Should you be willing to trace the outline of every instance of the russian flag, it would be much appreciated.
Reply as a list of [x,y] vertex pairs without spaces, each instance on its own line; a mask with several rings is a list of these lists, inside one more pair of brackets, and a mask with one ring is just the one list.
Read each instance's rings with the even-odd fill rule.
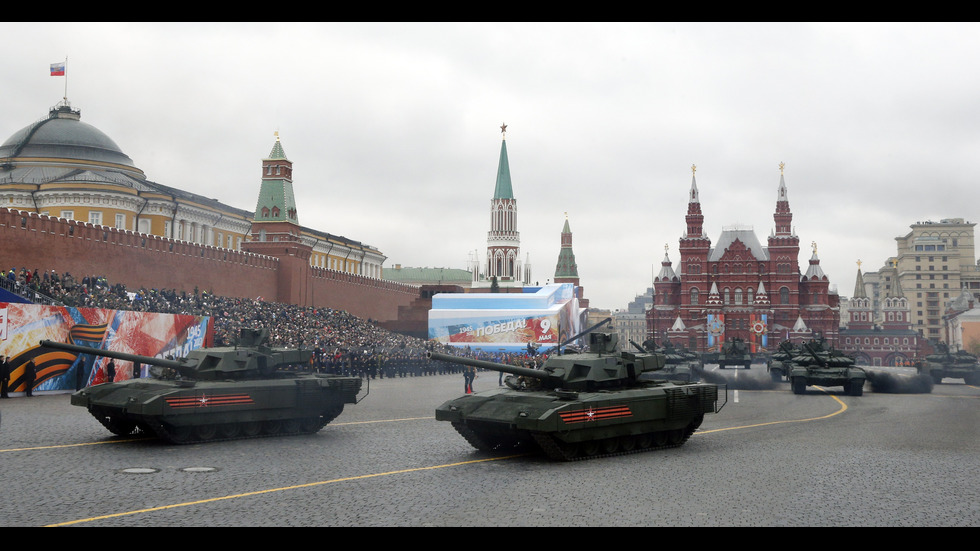
[[52,63],[50,66],[50,76],[65,76],[65,62],[60,62],[58,63]]

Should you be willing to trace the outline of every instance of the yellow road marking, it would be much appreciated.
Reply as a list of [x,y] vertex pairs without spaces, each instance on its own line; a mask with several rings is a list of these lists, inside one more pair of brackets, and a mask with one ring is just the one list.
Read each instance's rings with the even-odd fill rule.
[[172,509],[233,499],[304,488],[309,488],[333,483],[415,472],[445,468],[477,463],[510,459],[520,455],[513,455],[499,457],[480,459],[440,465],[400,470],[348,477],[270,489],[256,491],[169,505],[137,510],[111,514],[47,525],[47,527],[65,526],[125,516]]

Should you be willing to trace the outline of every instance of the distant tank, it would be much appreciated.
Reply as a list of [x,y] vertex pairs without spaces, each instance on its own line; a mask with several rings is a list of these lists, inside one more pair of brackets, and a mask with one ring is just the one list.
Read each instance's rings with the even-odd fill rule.
[[361,387],[361,378],[306,372],[313,350],[296,350],[267,347],[268,329],[243,329],[237,346],[195,349],[182,359],[165,359],[80,346],[47,340],[39,341],[42,347],[107,357],[149,365],[151,376],[93,385],[71,395],[71,404],[84,407],[112,433],[120,435],[141,431],[175,443],[187,443],[248,437],[314,433],[342,413],[345,404],[355,404]]
[[741,366],[747,369],[751,369],[752,357],[748,345],[743,339],[736,337],[727,340],[722,344],[720,352],[715,360],[720,369],[724,369],[728,366]]
[[641,375],[664,369],[667,361],[663,354],[616,352],[617,334],[589,333],[589,352],[550,355],[539,370],[431,352],[433,359],[508,373],[505,387],[469,394],[446,402],[436,409],[436,419],[449,422],[475,448],[486,452],[526,447],[539,449],[553,460],[571,460],[681,446],[701,424],[705,414],[718,412],[727,400],[726,385],[646,380]]
[[780,382],[788,378],[789,371],[792,365],[792,358],[802,353],[795,349],[790,341],[782,341],[776,352],[772,353],[767,362],[767,370],[774,382]]
[[924,359],[916,362],[916,367],[919,373],[929,375],[935,384],[941,384],[943,378],[962,378],[965,384],[972,385],[980,385],[980,363],[977,356],[963,350],[955,352],[950,352],[948,345],[944,343],[937,343],[937,353],[926,355]]
[[642,378],[649,379],[665,379],[674,381],[695,382],[700,380],[699,371],[702,367],[700,355],[685,349],[675,347],[669,339],[664,341],[664,345],[659,348],[653,339],[646,339],[642,345],[633,341],[629,342],[641,352],[664,354],[666,363],[663,369],[643,374]]
[[807,386],[817,385],[824,386],[842,386],[846,394],[853,396],[862,396],[867,374],[865,370],[855,365],[855,359],[826,346],[825,341],[819,337],[811,342],[804,342],[789,360],[784,363],[784,371],[791,384],[792,391],[796,394],[804,394]]

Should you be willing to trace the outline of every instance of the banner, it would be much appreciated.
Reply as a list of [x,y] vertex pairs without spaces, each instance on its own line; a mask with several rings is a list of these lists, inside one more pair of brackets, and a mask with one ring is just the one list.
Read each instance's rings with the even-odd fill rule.
[[[210,316],[179,315],[94,308],[80,308],[11,303],[0,303],[1,320],[0,355],[9,356],[11,374],[9,390],[15,392],[26,391],[25,367],[33,359],[37,372],[32,388],[41,391],[74,391],[86,386],[107,382],[105,368],[110,358],[46,348],[39,345],[39,341],[48,340],[151,357],[183,357],[190,351],[210,344]],[[115,360],[115,381],[146,376],[148,367],[144,364],[137,373],[131,361]]]
[[558,345],[577,333],[581,330],[581,314],[578,307],[578,301],[570,291],[571,284],[554,284],[542,288],[533,293],[484,293],[438,294],[433,297],[433,307],[429,312],[429,337],[442,343],[457,346],[467,346],[488,351],[501,351],[512,352],[525,350],[529,343],[536,343],[545,348]]

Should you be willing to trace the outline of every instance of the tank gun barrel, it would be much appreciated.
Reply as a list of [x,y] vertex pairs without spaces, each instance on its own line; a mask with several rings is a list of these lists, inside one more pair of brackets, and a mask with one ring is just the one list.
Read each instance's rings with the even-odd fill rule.
[[69,351],[84,354],[108,357],[116,359],[138,362],[144,364],[170,368],[174,369],[185,375],[192,366],[180,361],[139,355],[122,352],[94,348],[48,340],[42,340],[38,343],[43,347]]
[[803,347],[809,354],[821,367],[827,367],[827,362],[816,353],[811,346],[810,343],[803,343]]
[[552,376],[545,371],[527,368],[483,360],[469,358],[429,351],[427,357],[434,360],[442,361],[503,372],[515,375],[535,378],[540,379],[547,379]]

